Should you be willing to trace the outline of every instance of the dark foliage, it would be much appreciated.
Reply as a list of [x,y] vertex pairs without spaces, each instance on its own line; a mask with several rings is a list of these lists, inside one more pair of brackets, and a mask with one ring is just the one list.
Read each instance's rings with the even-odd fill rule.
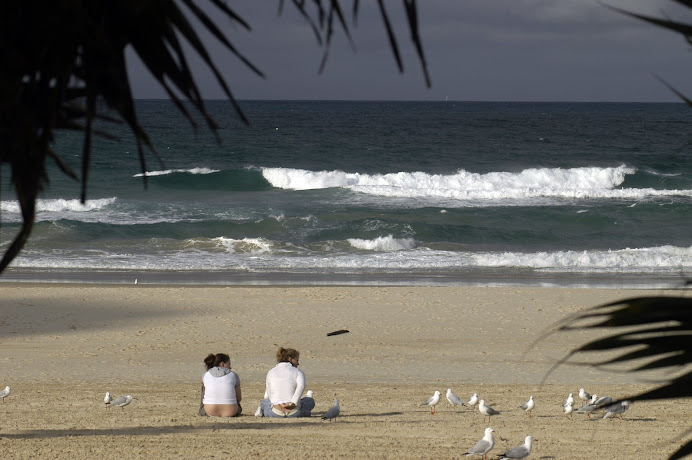
[[[94,120],[126,123],[136,138],[140,171],[146,172],[145,148],[157,157],[155,150],[139,121],[126,70],[125,51],[130,46],[194,128],[196,124],[183,101],[189,101],[211,130],[216,132],[216,125],[207,111],[184,52],[185,44],[206,64],[243,121],[247,121],[232,93],[191,23],[194,18],[234,56],[261,77],[262,73],[228,39],[219,24],[220,17],[250,31],[250,25],[221,0],[207,0],[214,11],[214,19],[194,0],[61,0],[43,1],[0,1],[0,167],[7,162],[22,214],[22,227],[0,261],[0,273],[18,255],[32,231],[37,197],[47,183],[46,160],[51,157],[64,173],[81,183],[81,201],[86,201],[92,141],[94,135],[109,135],[94,129]],[[325,52],[321,67],[325,64],[334,31],[339,28],[350,38],[350,31],[339,0],[292,0],[290,4],[302,13]],[[52,149],[55,131],[60,129],[82,131],[84,136],[79,175],[71,170]],[[427,84],[429,79],[420,41],[415,0],[402,0],[413,42],[418,52]],[[384,4],[380,0],[379,9],[399,70],[403,69],[397,43]],[[358,13],[359,0],[354,0],[352,11],[354,23]]]

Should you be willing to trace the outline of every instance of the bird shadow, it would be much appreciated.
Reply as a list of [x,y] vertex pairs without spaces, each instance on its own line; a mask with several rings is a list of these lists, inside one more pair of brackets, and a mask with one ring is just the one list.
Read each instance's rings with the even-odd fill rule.
[[[132,436],[148,436],[191,433],[200,433],[230,430],[264,429],[268,430],[285,428],[284,423],[271,423],[250,422],[248,423],[213,423],[201,425],[152,426],[145,426],[98,429],[54,429],[26,430],[16,433],[1,433],[0,438],[13,439],[46,439],[66,437],[89,436],[117,436],[121,435]],[[303,426],[314,425],[314,422],[291,422],[291,426]]]
[[389,416],[404,415],[404,412],[386,412],[384,413],[373,413],[353,414],[360,417],[384,417]]

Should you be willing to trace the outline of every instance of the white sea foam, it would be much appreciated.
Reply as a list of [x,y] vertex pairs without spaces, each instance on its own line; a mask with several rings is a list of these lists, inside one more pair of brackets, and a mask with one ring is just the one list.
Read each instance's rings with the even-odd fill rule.
[[236,253],[263,254],[273,252],[274,243],[272,241],[262,238],[251,238],[235,239],[222,237],[218,237],[213,239],[216,244],[226,249],[227,253]]
[[139,173],[134,175],[133,177],[151,176],[155,176],[168,175],[175,173],[203,174],[210,174],[221,171],[220,170],[201,167],[195,167],[197,168],[185,169],[174,169],[155,171],[148,171],[145,173]]
[[353,238],[347,240],[353,248],[375,251],[383,251],[383,252],[404,250],[413,249],[415,246],[415,242],[413,238],[406,238],[400,239],[394,238],[391,234],[385,237],[379,237],[370,240],[358,239]]
[[[101,199],[89,199],[83,205],[79,199],[41,199],[37,200],[36,207],[37,212],[57,213],[68,212],[87,212],[100,210],[115,202],[117,198],[105,198]],[[21,211],[18,201],[1,201],[0,208],[3,212],[15,213],[19,214]]]
[[450,175],[432,174],[421,172],[404,172],[385,174],[348,173],[341,171],[313,171],[285,168],[262,168],[263,176],[272,186],[285,189],[300,190],[332,188],[345,188],[365,194],[393,197],[418,198],[436,198],[460,200],[509,200],[533,198],[640,198],[652,196],[674,196],[679,195],[692,196],[692,190],[619,189],[627,174],[634,174],[636,169],[622,165],[617,167],[587,167],[566,169],[558,168],[536,168],[526,169],[518,173],[507,172],[473,173],[461,169]]

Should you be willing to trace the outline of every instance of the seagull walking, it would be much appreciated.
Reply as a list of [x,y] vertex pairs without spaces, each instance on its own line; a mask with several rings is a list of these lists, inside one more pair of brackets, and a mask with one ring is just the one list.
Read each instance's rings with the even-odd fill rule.
[[432,414],[434,415],[436,413],[436,409],[435,407],[440,401],[440,392],[436,390],[433,395],[434,396],[429,397],[426,401],[421,404],[421,406],[429,406]]
[[122,409],[126,406],[130,404],[134,398],[130,395],[126,395],[128,396],[121,396],[116,398],[111,401],[111,405],[119,407]]
[[110,393],[107,391],[105,396],[104,398],[105,408],[108,410],[113,399]]
[[532,395],[531,397],[530,395],[530,399],[519,407],[525,411],[526,414],[527,412],[531,418],[532,416],[532,411],[535,406],[535,402]]
[[5,402],[5,398],[10,395],[11,391],[11,390],[10,386],[6,386],[4,390],[0,391],[0,399],[2,399],[3,403]]
[[467,402],[467,404],[469,407],[473,407],[478,404],[479,400],[478,395],[478,393],[474,393]]
[[448,388],[446,393],[446,397],[450,404],[456,408],[456,406],[465,406],[464,402],[455,394],[453,393],[451,389]]
[[484,399],[481,399],[478,406],[479,408],[480,413],[484,415],[484,423],[486,415],[488,418],[488,424],[491,416],[496,415],[500,415],[500,412],[497,411],[491,407],[486,405]]
[[589,401],[583,406],[576,410],[577,413],[586,413],[589,419],[590,417],[590,413],[597,409],[595,402],[598,398],[597,394],[593,394],[595,395],[592,395]]
[[482,455],[482,459],[487,459],[487,453],[493,448],[495,443],[494,438],[492,434],[495,431],[491,428],[487,427],[484,432],[483,438],[477,442],[474,446],[470,448],[464,456],[475,455]]
[[512,449],[505,452],[504,454],[500,455],[499,459],[507,459],[505,458],[520,459],[525,458],[529,456],[531,452],[532,446],[532,442],[538,441],[531,436],[526,436],[524,444],[518,446]]
[[334,405],[322,416],[322,420],[330,420],[330,422],[333,418],[336,422],[336,418],[339,416],[340,412],[340,407],[338,399],[334,399]]
[[622,414],[629,409],[630,401],[625,400],[605,407],[606,412],[603,418],[604,419],[614,416],[618,418],[622,419]]

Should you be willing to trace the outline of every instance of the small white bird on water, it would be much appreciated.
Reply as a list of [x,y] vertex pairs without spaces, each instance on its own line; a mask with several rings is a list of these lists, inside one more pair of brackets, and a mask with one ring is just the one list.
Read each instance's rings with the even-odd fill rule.
[[11,390],[10,386],[6,386],[4,390],[0,391],[0,399],[2,399],[3,403],[5,402],[5,398],[10,395],[11,391]]
[[432,414],[434,415],[436,412],[435,406],[440,402],[440,392],[436,390],[433,395],[434,396],[429,397],[426,401],[421,404],[421,406],[429,406]]
[[484,415],[484,423],[486,415],[488,418],[488,424],[491,416],[496,415],[500,415],[500,412],[497,411],[491,407],[486,405],[484,399],[481,399],[478,406],[479,408],[480,413]]
[[535,402],[532,395],[531,397],[530,395],[530,399],[519,407],[525,411],[526,414],[527,412],[531,418],[532,416],[532,410],[533,410],[535,406]]
[[487,427],[484,432],[483,438],[477,442],[474,446],[470,448],[464,456],[475,455],[482,455],[482,459],[487,459],[487,454],[494,446],[495,442],[492,433],[495,431],[491,428]]
[[134,398],[130,395],[126,395],[128,396],[121,396],[116,398],[111,401],[111,405],[119,407],[122,409],[126,406],[130,404]]
[[538,441],[531,436],[526,436],[525,440],[523,444],[505,452],[504,454],[500,455],[499,459],[511,458],[516,459],[520,459],[528,457],[530,455],[532,447],[532,442]]
[[336,422],[336,418],[339,416],[340,412],[340,407],[338,399],[334,399],[334,405],[322,416],[322,420],[330,420],[334,419]]
[[478,393],[474,393],[467,402],[467,404],[469,407],[473,407],[478,404],[479,400]]
[[108,409],[113,399],[110,393],[107,390],[105,397],[104,396],[104,401],[106,409]]
[[461,399],[448,388],[446,393],[446,397],[450,404],[456,408],[456,406],[465,406],[465,405]]

